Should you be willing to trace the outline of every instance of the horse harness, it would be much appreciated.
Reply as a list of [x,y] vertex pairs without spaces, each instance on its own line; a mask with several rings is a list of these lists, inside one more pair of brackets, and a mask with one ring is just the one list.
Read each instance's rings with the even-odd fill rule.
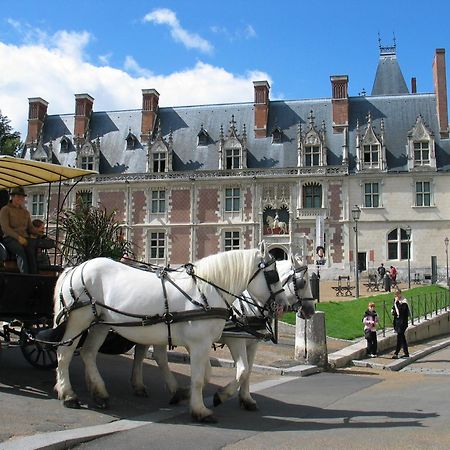
[[[142,315],[121,311],[105,304],[95,299],[88,290],[84,280],[84,270],[89,260],[78,266],[72,268],[62,276],[67,277],[70,273],[69,286],[69,292],[73,302],[69,307],[66,302],[62,291],[65,278],[61,284],[59,298],[63,308],[54,322],[58,325],[62,319],[66,320],[70,311],[86,306],[91,306],[94,319],[88,328],[98,324],[120,327],[148,326],[163,323],[167,325],[168,331],[168,342],[169,348],[173,348],[171,324],[193,320],[211,319],[215,318],[232,321],[238,323],[240,318],[235,315],[236,309],[223,297],[223,292],[244,302],[252,303],[242,295],[238,296],[195,274],[195,266],[189,262],[182,267],[193,279],[203,303],[198,302],[176,284],[170,276],[170,272],[176,272],[180,270],[167,267],[152,267],[151,272],[155,273],[161,281],[164,299],[164,314]],[[263,271],[270,295],[266,302],[264,307],[254,304],[259,309],[263,311],[268,310],[273,313],[277,306],[276,296],[281,293],[283,289],[274,292],[271,285],[279,281],[277,269],[263,270],[275,263],[275,259],[271,259],[267,262],[263,260],[259,263],[258,268],[249,281],[248,286],[262,270]],[[179,312],[170,310],[165,282],[169,282],[173,286],[189,301],[199,309]],[[207,283],[216,289],[227,308],[213,307],[209,306],[207,298],[197,285],[197,280]],[[130,318],[139,319],[139,321],[115,322],[108,322],[102,321],[97,311],[96,306],[103,308]],[[73,287],[73,278],[76,268],[80,268],[80,278],[83,291],[77,296]],[[71,345],[84,331],[66,341],[52,344],[57,345]],[[86,295],[87,299],[80,298],[83,293]]]

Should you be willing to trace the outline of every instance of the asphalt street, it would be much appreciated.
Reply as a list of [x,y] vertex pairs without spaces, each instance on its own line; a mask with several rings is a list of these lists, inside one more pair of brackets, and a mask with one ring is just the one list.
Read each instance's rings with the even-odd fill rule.
[[[170,407],[157,369],[151,361],[145,365],[145,379],[151,390],[151,398],[137,398],[132,395],[128,380],[130,375],[130,359],[122,356],[102,356],[99,364],[111,395],[111,410],[99,411],[92,408],[84,384],[81,362],[76,358],[71,371],[73,383],[85,407],[80,410],[69,410],[63,407],[53,394],[54,373],[33,369],[23,360],[19,349],[9,349],[0,356],[0,397],[2,408],[0,427],[1,448],[43,448],[50,443],[48,436],[58,436],[66,430],[75,429],[82,434],[89,430],[105,430],[107,426],[123,427],[123,431],[79,445],[80,449],[142,448],[163,449],[195,448],[200,449],[365,449],[369,446],[381,449],[423,448],[448,449],[450,441],[450,411],[448,407],[448,392],[450,368],[450,347],[419,360],[398,373],[367,368],[349,368],[330,373],[323,373],[304,378],[293,378],[254,373],[252,378],[254,395],[260,408],[258,412],[249,412],[239,409],[235,398],[214,409],[220,423],[213,425],[192,424],[187,406]],[[232,369],[214,368],[212,382],[204,394],[209,398],[217,387],[229,381],[234,373]],[[182,385],[188,383],[188,365],[172,364]],[[62,438],[57,445],[49,448],[69,448]]]

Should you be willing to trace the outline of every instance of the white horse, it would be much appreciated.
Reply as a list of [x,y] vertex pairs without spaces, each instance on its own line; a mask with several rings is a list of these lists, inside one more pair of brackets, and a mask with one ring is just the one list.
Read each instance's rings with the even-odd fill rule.
[[[260,329],[250,333],[248,328],[239,327],[237,332],[233,331],[227,331],[226,327],[219,342],[225,344],[229,349],[236,366],[236,372],[235,379],[216,393],[214,397],[214,405],[216,406],[233,396],[239,388],[239,404],[247,410],[257,410],[256,402],[250,395],[250,377],[259,340],[255,335],[262,334]],[[289,309],[298,308],[298,312],[302,318],[308,319],[315,313],[314,300],[312,296],[307,269],[298,256],[291,256],[290,260],[277,261],[277,269],[280,276],[281,282],[286,294]],[[189,397],[189,388],[179,388],[177,381],[168,365],[167,346],[153,345],[153,357],[161,370],[169,392],[173,395],[171,403],[176,403]],[[141,396],[147,396],[147,391],[143,381],[143,375],[142,370],[143,362],[148,350],[148,346],[136,345],[132,375],[132,384],[135,394]],[[250,303],[237,300],[232,304],[243,318],[248,319],[250,323],[256,322],[252,319],[264,318],[258,308]],[[259,321],[260,325],[264,328],[264,321]]]
[[105,258],[96,258],[64,272],[58,280],[55,290],[55,325],[61,316],[66,316],[66,326],[63,341],[74,340],[71,345],[58,347],[57,353],[58,361],[56,389],[65,406],[78,408],[80,404],[70,382],[69,365],[81,335],[87,328],[92,327],[80,352],[85,365],[88,388],[98,407],[108,407],[109,396],[96,364],[96,355],[110,328],[133,342],[145,345],[181,345],[189,349],[191,361],[191,388],[190,405],[192,417],[199,421],[214,421],[213,413],[204,404],[202,390],[208,375],[208,354],[213,343],[220,337],[234,297],[247,289],[253,298],[273,302],[286,302],[286,298],[266,246],[262,243],[260,249],[230,251],[207,257],[181,271],[168,271],[157,274],[132,268]]
[[277,229],[281,230],[279,232],[280,234],[284,234],[288,232],[288,227],[286,222],[282,221],[279,220],[278,215],[276,213],[275,218],[269,215],[267,216],[266,221],[271,232],[273,234],[276,229]]

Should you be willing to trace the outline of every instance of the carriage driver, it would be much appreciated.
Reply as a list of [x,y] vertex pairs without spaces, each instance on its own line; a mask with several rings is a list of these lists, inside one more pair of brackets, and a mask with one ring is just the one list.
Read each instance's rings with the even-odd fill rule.
[[0,210],[0,224],[3,234],[3,242],[6,247],[11,253],[16,255],[17,263],[20,272],[33,274],[38,272],[37,268],[35,239],[30,239],[31,235],[40,233],[32,224],[30,214],[24,206],[26,194],[22,187],[16,187],[11,190],[11,201]]

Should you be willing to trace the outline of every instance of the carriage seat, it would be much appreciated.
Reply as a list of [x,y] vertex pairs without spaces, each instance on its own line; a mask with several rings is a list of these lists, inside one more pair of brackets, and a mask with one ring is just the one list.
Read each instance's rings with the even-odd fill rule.
[[9,272],[14,272],[18,271],[18,269],[15,255],[11,254],[3,243],[0,238],[0,268],[5,269]]

